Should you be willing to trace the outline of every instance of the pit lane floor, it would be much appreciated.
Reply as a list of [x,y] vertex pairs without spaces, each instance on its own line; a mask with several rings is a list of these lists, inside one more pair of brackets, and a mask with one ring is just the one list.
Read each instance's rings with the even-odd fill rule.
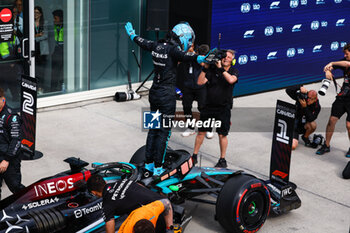
[[[66,157],[75,156],[91,163],[96,161],[100,162],[123,161],[127,162],[135,151],[141,146],[145,144],[147,132],[141,132],[142,107],[148,107],[148,96],[143,96],[141,100],[119,103],[115,102],[110,98],[49,108],[40,109],[37,118],[37,150],[44,152],[44,157],[35,161],[22,161],[23,184],[28,185],[41,178],[70,168],[63,161]],[[338,123],[339,131],[334,133],[331,143],[331,152],[321,156],[316,155],[314,149],[306,148],[301,141],[298,148],[292,154],[291,171],[290,180],[298,185],[297,192],[302,201],[302,206],[298,209],[279,217],[269,217],[259,232],[266,233],[290,233],[295,232],[320,233],[349,232],[350,214],[350,180],[341,179],[341,173],[349,159],[345,158],[344,154],[348,149],[350,144],[345,130],[345,116]],[[247,133],[244,129],[237,132],[230,132],[227,158],[229,168],[244,170],[264,179],[268,179],[274,114],[267,113],[260,109],[266,107],[274,110],[277,98],[294,103],[282,90],[250,96],[238,98],[234,100],[232,127],[260,122],[272,129],[258,133],[250,128]],[[215,206],[187,202],[187,208],[194,208],[193,218],[187,227],[185,232],[224,232],[219,223],[214,220]],[[217,161],[219,153],[219,145],[217,136],[210,140],[206,139],[201,147],[202,161],[202,166],[213,166]],[[330,112],[329,108],[334,99],[334,88],[330,87],[326,97],[320,97],[320,101],[323,108],[324,119],[317,120],[318,126],[317,131],[324,135],[326,125]],[[173,132],[169,144],[174,149],[185,149],[192,153],[195,135],[183,139],[180,132]],[[248,116],[235,116],[235,110],[244,107],[257,108],[256,113]],[[10,194],[4,183],[3,188],[3,198]],[[320,84],[308,85],[308,89],[318,89]],[[177,107],[182,108],[179,101]]]

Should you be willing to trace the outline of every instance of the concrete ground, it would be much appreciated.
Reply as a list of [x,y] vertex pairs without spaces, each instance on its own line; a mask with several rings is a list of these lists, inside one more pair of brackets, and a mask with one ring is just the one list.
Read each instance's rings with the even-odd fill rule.
[[[23,184],[28,185],[43,177],[57,173],[69,167],[63,161],[66,157],[75,156],[89,162],[95,162],[128,161],[134,152],[145,143],[147,133],[141,131],[142,108],[148,106],[148,99],[146,95],[140,100],[118,103],[109,98],[103,100],[67,105],[60,107],[40,109],[37,118],[37,150],[44,152],[44,157],[36,161],[22,161]],[[291,171],[290,179],[298,185],[297,192],[302,201],[302,206],[298,209],[278,217],[269,217],[259,232],[280,233],[304,232],[311,233],[332,233],[336,232],[345,233],[349,232],[350,214],[350,181],[342,179],[341,173],[349,159],[345,158],[344,154],[348,149],[350,144],[345,130],[345,116],[338,123],[340,129],[335,133],[331,142],[331,152],[322,156],[315,155],[315,149],[305,148],[302,142],[292,154]],[[229,143],[227,157],[229,168],[244,170],[264,179],[268,179],[274,114],[268,113],[267,109],[274,109],[277,99],[292,102],[283,90],[238,98],[234,102],[232,127],[260,122],[267,130],[242,129],[229,134]],[[194,208],[193,218],[185,232],[224,232],[219,223],[214,220],[215,207],[204,204],[188,203],[187,207]],[[210,140],[206,139],[201,147],[202,165],[207,166],[213,166],[217,161],[219,153],[219,145],[217,136]],[[192,153],[195,136],[183,138],[180,132],[173,132],[169,145],[175,149],[186,149]],[[332,86],[326,96],[319,98],[327,119],[330,113],[329,108],[334,99],[334,90]],[[235,108],[239,110],[243,108],[256,108],[253,114],[235,116]],[[319,123],[318,131],[324,135],[325,123]],[[2,195],[6,196],[10,194],[5,184]],[[318,89],[321,84],[314,84],[306,88]]]

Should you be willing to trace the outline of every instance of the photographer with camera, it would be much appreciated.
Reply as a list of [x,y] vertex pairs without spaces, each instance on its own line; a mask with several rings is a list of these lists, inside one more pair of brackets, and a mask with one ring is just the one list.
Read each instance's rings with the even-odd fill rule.
[[[326,129],[326,139],[324,144],[315,154],[322,155],[325,153],[330,152],[330,142],[337,122],[345,112],[347,113],[346,124],[349,140],[350,138],[350,44],[347,44],[343,47],[344,57],[341,61],[330,62],[324,67],[325,77],[329,80],[333,80],[333,76],[332,71],[335,69],[341,69],[344,74],[344,81],[340,91],[337,95],[335,100],[332,105],[331,114]],[[350,158],[350,147],[348,151],[345,155],[346,157]]]
[[293,99],[296,100],[296,116],[295,120],[294,129],[292,149],[293,151],[298,146],[299,134],[303,134],[301,137],[307,147],[317,147],[317,145],[312,144],[309,137],[316,129],[317,125],[315,121],[321,109],[317,95],[317,91],[313,90],[308,91],[305,87],[297,85],[299,86],[294,86],[286,89],[286,93]]
[[[235,51],[231,50],[224,51],[222,50],[218,50],[215,52],[210,54],[206,59],[210,64],[205,64],[198,78],[198,85],[206,85],[207,95],[205,105],[200,115],[200,120],[203,122],[209,119],[213,119],[221,121],[221,126],[215,129],[219,135],[220,153],[220,158],[215,167],[228,167],[225,158],[228,142],[227,137],[230,127],[231,110],[233,103],[233,89],[238,80],[238,70],[232,66],[232,62],[235,56]],[[193,160],[196,161],[199,150],[203,142],[206,132],[213,130],[209,127],[201,127],[196,137],[193,155]]]

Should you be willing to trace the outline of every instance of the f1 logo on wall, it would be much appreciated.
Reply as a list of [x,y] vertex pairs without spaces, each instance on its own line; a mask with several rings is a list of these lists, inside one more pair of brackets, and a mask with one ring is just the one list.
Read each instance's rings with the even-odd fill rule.
[[143,112],[143,128],[146,129],[160,129],[161,127],[161,114],[158,109],[156,112],[147,111]]
[[247,30],[244,34],[244,38],[253,38],[254,36],[254,31],[256,30]]
[[270,52],[267,56],[267,60],[270,60],[277,59],[277,58],[276,54],[277,56],[277,51],[272,51],[274,52]]
[[280,5],[279,7],[280,3],[280,1],[275,1],[270,4],[270,9],[280,9]]

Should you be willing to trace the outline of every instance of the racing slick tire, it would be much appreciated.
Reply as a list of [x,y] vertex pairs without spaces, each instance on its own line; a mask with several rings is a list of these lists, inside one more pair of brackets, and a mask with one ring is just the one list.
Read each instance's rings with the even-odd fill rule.
[[246,175],[237,175],[227,180],[221,190],[217,199],[216,208],[216,218],[222,226],[227,232],[237,233],[244,232],[256,232],[262,227],[269,213],[270,205],[270,195],[268,190],[263,182],[252,176]]
[[130,163],[138,165],[144,163],[146,159],[146,145],[145,145],[141,147],[134,153],[134,154],[130,160],[129,163]]

